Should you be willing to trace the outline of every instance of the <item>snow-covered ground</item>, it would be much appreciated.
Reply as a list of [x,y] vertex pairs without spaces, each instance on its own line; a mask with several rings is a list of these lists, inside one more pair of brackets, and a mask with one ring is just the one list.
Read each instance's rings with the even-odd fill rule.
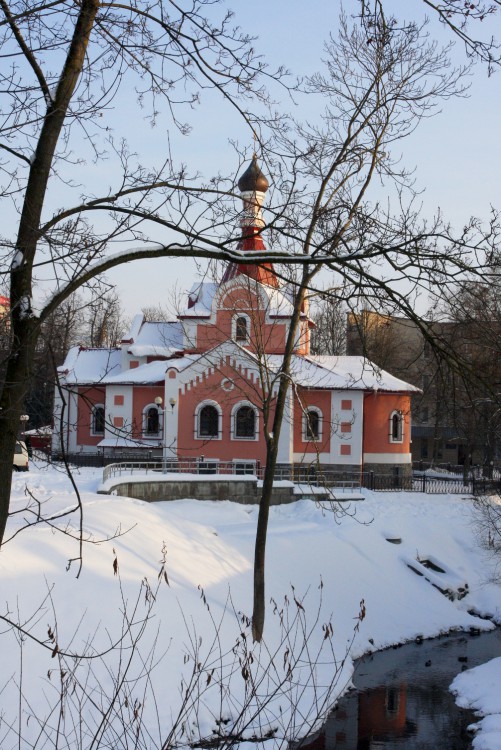
[[[344,513],[305,500],[272,509],[268,536],[265,640],[260,646],[252,644],[249,623],[252,607],[252,566],[257,507],[191,499],[150,504],[125,498],[95,494],[103,476],[101,470],[81,469],[74,475],[82,495],[84,536],[83,567],[78,579],[78,514],[55,519],[53,528],[41,524],[15,534],[32,515],[24,507],[53,516],[76,504],[68,478],[54,468],[33,467],[28,475],[14,475],[13,517],[8,529],[9,540],[0,553],[2,666],[0,682],[0,747],[72,748],[180,746],[223,731],[244,739],[269,732],[273,743],[305,731],[350,683],[353,659],[364,653],[417,637],[431,637],[452,629],[493,628],[492,622],[468,614],[470,610],[501,624],[501,586],[492,581],[494,563],[479,542],[471,500],[462,496],[363,492],[365,501],[344,505]],[[501,694],[501,668],[489,668],[493,685],[484,697],[462,681],[457,688],[463,700],[491,715],[491,696]],[[489,718],[489,731],[479,735],[477,748],[501,748],[501,733],[490,732],[495,720]],[[8,627],[7,620],[22,624],[22,632]],[[483,677],[473,680],[473,686],[486,683]]]
[[451,690],[456,696],[456,703],[463,708],[473,708],[482,718],[473,727],[478,733],[473,742],[474,750],[494,750],[501,747],[501,658],[496,658],[487,663],[459,674],[452,683]]

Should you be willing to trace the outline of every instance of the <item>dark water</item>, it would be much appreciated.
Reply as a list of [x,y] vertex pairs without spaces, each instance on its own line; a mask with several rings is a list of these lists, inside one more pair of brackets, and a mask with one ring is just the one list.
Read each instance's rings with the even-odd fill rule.
[[501,655],[501,628],[477,636],[463,635],[449,636],[391,649],[365,657],[358,662],[353,680],[356,689],[347,694],[332,713],[321,732],[302,746],[312,750],[369,750],[411,748],[415,750],[465,750],[471,747],[471,737],[465,729],[475,719],[472,713],[458,708],[448,688],[455,676],[465,668],[469,668]]

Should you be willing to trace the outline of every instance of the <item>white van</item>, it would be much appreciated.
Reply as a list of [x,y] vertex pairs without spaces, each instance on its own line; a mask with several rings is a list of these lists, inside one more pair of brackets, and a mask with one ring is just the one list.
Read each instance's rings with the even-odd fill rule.
[[14,470],[19,471],[29,471],[29,460],[27,447],[25,442],[17,440],[15,447],[15,451],[13,465]]

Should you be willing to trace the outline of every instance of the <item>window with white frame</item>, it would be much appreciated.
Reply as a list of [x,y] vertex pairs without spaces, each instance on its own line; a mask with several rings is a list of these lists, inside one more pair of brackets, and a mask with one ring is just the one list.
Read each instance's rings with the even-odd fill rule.
[[233,459],[233,472],[237,475],[256,475],[256,460],[245,460]]
[[195,437],[199,439],[221,439],[221,429],[222,415],[220,406],[214,401],[205,401],[198,405],[195,414]]
[[303,441],[307,442],[320,440],[322,436],[322,414],[319,408],[313,407],[309,407],[303,414]]
[[390,416],[390,420],[389,431],[390,442],[395,443],[403,443],[403,416],[402,412],[397,410],[392,412]]
[[91,434],[95,436],[104,435],[105,431],[105,406],[101,404],[97,404],[92,407],[91,416]]
[[218,464],[219,466],[219,460],[208,460],[210,461],[199,459],[198,464],[198,474],[217,474],[219,471]]
[[250,339],[250,320],[249,316],[243,313],[239,313],[233,317],[232,324],[232,338],[237,342],[243,344],[248,343]]
[[232,411],[232,435],[233,439],[242,440],[258,440],[258,414],[256,409],[252,404],[245,402],[236,405]]
[[156,404],[148,404],[143,411],[143,436],[152,437],[158,437],[161,432],[161,412],[159,408]]

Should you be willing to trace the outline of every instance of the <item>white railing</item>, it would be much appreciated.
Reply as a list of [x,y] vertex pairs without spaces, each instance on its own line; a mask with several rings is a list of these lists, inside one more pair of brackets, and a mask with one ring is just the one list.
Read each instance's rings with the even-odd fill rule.
[[[249,461],[236,461],[226,462],[207,459],[200,459],[182,460],[169,459],[152,461],[127,461],[110,464],[103,469],[103,481],[118,476],[154,473],[187,473],[199,475],[215,474],[225,476],[235,476],[250,475],[263,479],[264,467],[260,463]],[[345,473],[331,471],[327,470],[317,471],[312,467],[306,467],[305,466],[278,466],[275,471],[275,481],[286,480],[301,484],[335,487],[349,489],[361,487],[361,474],[349,475]]]
[[103,481],[118,475],[145,473],[162,471],[162,462],[140,461],[132,461],[130,462],[125,462],[110,464],[105,467],[103,471]]

